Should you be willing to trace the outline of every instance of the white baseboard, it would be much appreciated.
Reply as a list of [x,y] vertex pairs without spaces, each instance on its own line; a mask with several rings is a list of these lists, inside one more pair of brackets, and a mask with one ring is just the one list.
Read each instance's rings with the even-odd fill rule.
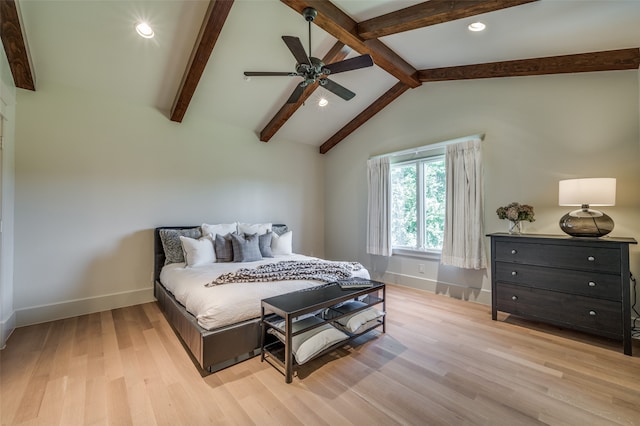
[[142,289],[82,299],[71,300],[58,303],[17,309],[15,313],[15,318],[16,327],[20,327],[30,325],[62,319],[98,312],[155,301],[152,287]]
[[421,278],[409,275],[390,272],[386,272],[379,277],[374,279],[380,280],[386,283],[399,285],[427,291],[437,294],[447,295],[453,298],[480,303],[482,304],[491,305],[491,294],[490,290],[463,286],[459,284],[443,282],[425,278]]
[[0,350],[5,348],[6,342],[16,326],[16,314],[14,310],[10,316],[6,319],[0,322]]

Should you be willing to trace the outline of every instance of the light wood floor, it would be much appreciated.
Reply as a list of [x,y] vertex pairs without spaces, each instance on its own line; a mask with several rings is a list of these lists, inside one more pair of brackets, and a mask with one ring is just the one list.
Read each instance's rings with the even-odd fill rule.
[[283,376],[258,357],[203,378],[154,303],[146,304],[17,329],[0,355],[0,418],[2,425],[126,425],[293,424],[356,425],[410,424],[415,425],[527,425],[534,424],[579,425],[640,424],[640,342],[634,342],[634,357],[624,356],[619,343],[500,316],[501,321],[490,321],[490,307],[394,286],[388,286],[387,333],[365,339],[353,348],[344,349],[303,366],[291,385],[285,385]]

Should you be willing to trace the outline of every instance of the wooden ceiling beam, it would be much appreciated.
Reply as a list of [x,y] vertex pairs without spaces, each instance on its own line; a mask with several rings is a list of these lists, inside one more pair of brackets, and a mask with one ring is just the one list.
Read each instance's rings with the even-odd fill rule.
[[411,30],[464,18],[524,4],[540,0],[430,0],[422,3],[357,23],[357,32],[360,37],[365,40],[373,39]]
[[26,39],[22,31],[16,2],[13,0],[0,0],[0,37],[2,41],[14,82],[15,87],[35,91],[35,81]]
[[540,0],[433,0],[370,20],[357,23],[328,0],[280,0],[301,14],[305,7],[314,7],[319,15],[314,19],[315,24],[345,44],[362,54],[369,53],[377,65],[398,79],[398,83],[320,146],[320,154],[327,152],[407,90],[419,86],[423,80],[415,81],[420,73],[379,40],[378,37],[476,15]]
[[[522,76],[602,71],[627,70],[640,68],[640,48],[631,48],[618,50],[520,60],[423,70],[418,71],[419,79],[424,82]],[[320,146],[320,153],[324,154],[336,145],[407,90],[410,87],[399,81],[393,88],[388,91],[350,122]]]
[[405,84],[412,88],[420,86],[420,82],[417,78],[417,70],[380,41],[376,39],[364,40],[357,33],[357,22],[327,0],[280,0],[285,4],[300,13],[308,6],[317,9],[318,15],[313,22],[337,39],[361,54],[368,54],[372,56],[375,64],[383,69]]
[[175,100],[172,109],[170,119],[181,123],[192,98],[219,36],[233,4],[234,0],[211,0],[206,13],[197,39]]
[[[318,87],[319,83],[317,82],[306,87],[298,101],[294,103],[285,103],[260,133],[260,140],[267,143],[273,136],[286,122],[304,103]],[[343,60],[350,53],[351,49],[338,40],[327,54],[323,57],[322,62],[328,64]]]
[[549,57],[498,62],[441,68],[420,70],[418,74],[420,81],[425,82],[491,78],[573,73],[638,69],[640,64],[640,48],[635,48]]
[[320,154],[325,154],[331,149],[366,122],[401,95],[411,87],[402,82],[398,82],[389,90],[385,93],[367,108],[320,146]]

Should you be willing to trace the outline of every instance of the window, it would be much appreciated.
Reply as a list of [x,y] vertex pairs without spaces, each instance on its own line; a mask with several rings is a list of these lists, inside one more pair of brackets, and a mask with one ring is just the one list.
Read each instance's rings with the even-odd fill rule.
[[422,251],[441,251],[443,242],[446,205],[446,180],[444,155],[438,155],[415,160],[405,161],[391,165],[391,240],[393,249],[415,250]]
[[397,254],[439,259],[441,264],[471,269],[481,269],[486,267],[486,257],[484,252],[482,170],[481,142],[485,135],[473,135],[372,157],[367,161],[368,177],[367,234],[367,254],[389,256]]

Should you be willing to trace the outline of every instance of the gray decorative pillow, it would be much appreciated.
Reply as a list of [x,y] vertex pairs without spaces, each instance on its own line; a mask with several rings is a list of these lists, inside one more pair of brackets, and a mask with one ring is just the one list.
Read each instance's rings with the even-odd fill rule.
[[253,234],[231,234],[231,240],[233,247],[233,262],[249,262],[263,259],[259,247],[259,237],[257,233]]
[[233,262],[234,258],[232,242],[232,236],[233,234],[229,233],[225,235],[216,234],[214,244],[215,253],[217,262]]
[[185,262],[180,236],[196,239],[201,238],[201,232],[199,227],[194,228],[180,229],[160,229],[159,234],[165,255],[165,265],[172,263],[181,263]]
[[259,249],[261,254],[263,258],[270,258],[274,257],[271,248],[271,244],[273,233],[268,231],[266,234],[259,235]]
[[273,232],[279,235],[283,235],[285,233],[289,230],[287,225],[272,225],[272,232]]

